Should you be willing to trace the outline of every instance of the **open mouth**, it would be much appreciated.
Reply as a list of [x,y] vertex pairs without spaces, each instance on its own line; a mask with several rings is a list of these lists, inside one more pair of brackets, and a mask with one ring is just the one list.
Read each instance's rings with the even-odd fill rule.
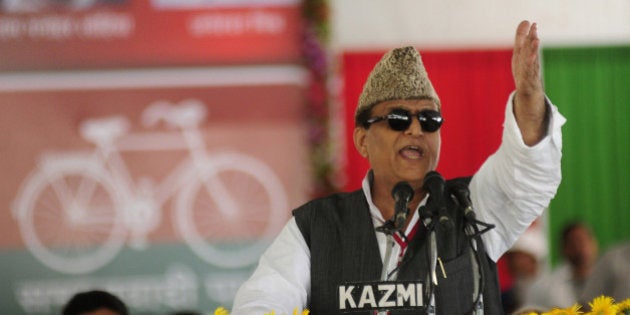
[[410,159],[419,159],[423,157],[424,157],[424,151],[421,147],[412,145],[408,146],[406,146],[399,151],[400,154],[404,157]]

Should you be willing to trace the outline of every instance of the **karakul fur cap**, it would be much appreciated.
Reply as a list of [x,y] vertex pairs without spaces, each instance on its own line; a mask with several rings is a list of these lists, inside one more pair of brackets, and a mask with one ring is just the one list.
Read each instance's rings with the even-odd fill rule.
[[429,79],[420,55],[414,47],[409,46],[393,49],[384,55],[371,72],[363,88],[355,114],[355,118],[365,111],[370,109],[375,105],[383,101],[396,100],[423,99],[428,98],[433,100],[440,108],[440,101]]

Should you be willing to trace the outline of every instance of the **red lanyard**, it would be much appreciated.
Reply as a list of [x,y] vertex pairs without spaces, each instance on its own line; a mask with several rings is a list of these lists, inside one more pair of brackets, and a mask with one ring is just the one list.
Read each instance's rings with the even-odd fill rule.
[[413,238],[417,231],[418,227],[420,223],[420,220],[418,220],[412,229],[406,237],[402,237],[398,234],[393,234],[393,237],[396,242],[400,247],[400,251],[398,259],[398,264],[401,264],[400,263],[408,245],[409,240],[413,239]]

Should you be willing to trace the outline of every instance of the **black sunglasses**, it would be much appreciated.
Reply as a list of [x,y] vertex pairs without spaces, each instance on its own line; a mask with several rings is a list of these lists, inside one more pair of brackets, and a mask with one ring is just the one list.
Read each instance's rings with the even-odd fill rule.
[[412,117],[417,117],[420,123],[422,130],[426,132],[435,132],[440,128],[444,121],[444,120],[440,112],[433,110],[423,110],[416,114],[412,114],[408,111],[403,109],[395,109],[388,114],[389,115],[374,117],[369,119],[362,125],[367,129],[372,124],[380,121],[387,120],[390,128],[396,131],[404,131],[408,129],[412,122]]

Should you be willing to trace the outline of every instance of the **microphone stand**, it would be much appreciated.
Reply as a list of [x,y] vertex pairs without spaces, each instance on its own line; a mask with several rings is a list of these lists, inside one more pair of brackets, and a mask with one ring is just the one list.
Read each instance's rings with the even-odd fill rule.
[[[388,271],[388,267],[390,263],[391,259],[392,249],[394,245],[394,241],[393,234],[397,232],[401,227],[396,227],[394,221],[395,217],[390,218],[392,219],[386,221],[382,226],[376,228],[376,231],[384,233],[386,236],[385,255],[382,268],[381,277],[380,281],[385,281],[389,280]],[[383,310],[378,312],[379,315],[386,315],[388,311]]]
[[386,244],[385,255],[381,275],[381,280],[384,281],[388,280],[388,275],[387,268],[389,264],[391,259],[391,255],[394,242],[393,234],[397,232],[400,229],[396,227],[392,218],[384,223],[382,226],[376,228],[376,231],[384,233],[386,236]]
[[[485,251],[481,235],[493,228],[494,228],[494,225],[477,220],[471,206],[473,205],[469,204],[467,206],[461,205],[465,210],[465,232],[470,239],[471,247],[471,256],[473,276],[473,308],[470,314],[477,315],[484,315],[484,306],[483,295],[485,276],[483,266],[483,259],[485,259]],[[480,225],[484,227],[481,231],[477,225]]]
[[[470,255],[472,261],[473,287],[473,302],[472,309],[465,314],[484,315],[483,294],[485,277],[484,273],[485,259],[485,250],[481,235],[495,226],[482,222],[476,219],[467,185],[463,186],[458,184],[453,187],[444,187],[445,182],[439,173],[433,171],[426,174],[424,185],[430,196],[426,204],[420,208],[424,224],[429,234],[429,266],[430,270],[427,276],[426,296],[429,303],[425,313],[431,315],[436,314],[435,288],[438,284],[437,269],[439,263],[443,273],[442,261],[438,255],[439,253],[442,259],[450,260],[455,258],[457,254],[457,248],[455,236],[454,225],[449,216],[446,206],[444,189],[448,188],[447,195],[453,197],[464,214],[464,230],[469,240],[471,248]],[[438,247],[437,235],[441,236]],[[481,230],[478,225],[484,226]]]
[[[402,181],[395,185],[392,191],[392,196],[395,201],[395,214],[381,226],[376,228],[376,231],[385,233],[386,237],[386,247],[381,276],[381,281],[385,281],[389,280],[388,268],[391,260],[391,255],[394,244],[393,234],[400,231],[404,226],[409,211],[408,204],[413,197],[414,192],[409,183]],[[377,314],[382,315],[387,315],[387,310],[382,310]]]
[[430,171],[425,176],[423,186],[429,195],[426,205],[420,209],[424,224],[428,232],[429,242],[428,257],[429,272],[427,276],[426,294],[428,302],[425,313],[429,315],[436,314],[436,309],[435,288],[438,284],[437,269],[439,260],[441,267],[441,262],[438,256],[438,246],[437,235],[439,232],[441,240],[440,250],[445,252],[441,254],[451,255],[449,253],[455,250],[454,244],[451,246],[442,244],[444,238],[455,241],[450,235],[444,235],[446,231],[451,223],[446,210],[446,206],[443,197],[445,180],[437,171]]
[[[483,246],[478,238],[478,228],[474,222],[470,222],[466,219],[465,233],[470,237],[471,247],[472,250],[470,252],[472,265],[473,281],[473,306],[472,315],[484,315],[483,294],[483,283],[484,279],[483,270],[480,265],[480,259],[479,246]],[[471,211],[472,214],[472,207],[468,206],[465,211]]]
[[420,208],[421,213],[424,213],[423,218],[424,216],[423,222],[429,233],[429,267],[430,271],[427,277],[425,294],[428,298],[429,304],[426,308],[425,314],[432,315],[436,313],[435,288],[438,284],[436,271],[438,254],[437,256],[436,222],[434,218],[437,216],[434,210],[429,210],[426,205]]
[[391,250],[394,243],[393,234],[399,231],[404,227],[407,216],[409,212],[408,204],[413,197],[414,193],[412,187],[406,181],[401,181],[395,185],[392,191],[392,196],[395,202],[395,214],[381,226],[376,228],[376,231],[386,233],[386,249],[381,276],[381,280],[385,281],[389,279],[387,269],[391,259]]
[[[460,185],[456,185],[450,189],[452,196],[464,214],[465,227],[464,230],[470,241],[471,250],[470,252],[471,256],[473,279],[473,305],[470,313],[473,315],[484,315],[484,307],[483,294],[485,277],[484,270],[482,266],[484,257],[484,245],[481,239],[481,235],[494,227],[494,225],[485,223],[477,220],[474,212],[472,203],[470,199],[470,194],[467,186]],[[480,230],[478,225],[484,226],[484,230]]]

